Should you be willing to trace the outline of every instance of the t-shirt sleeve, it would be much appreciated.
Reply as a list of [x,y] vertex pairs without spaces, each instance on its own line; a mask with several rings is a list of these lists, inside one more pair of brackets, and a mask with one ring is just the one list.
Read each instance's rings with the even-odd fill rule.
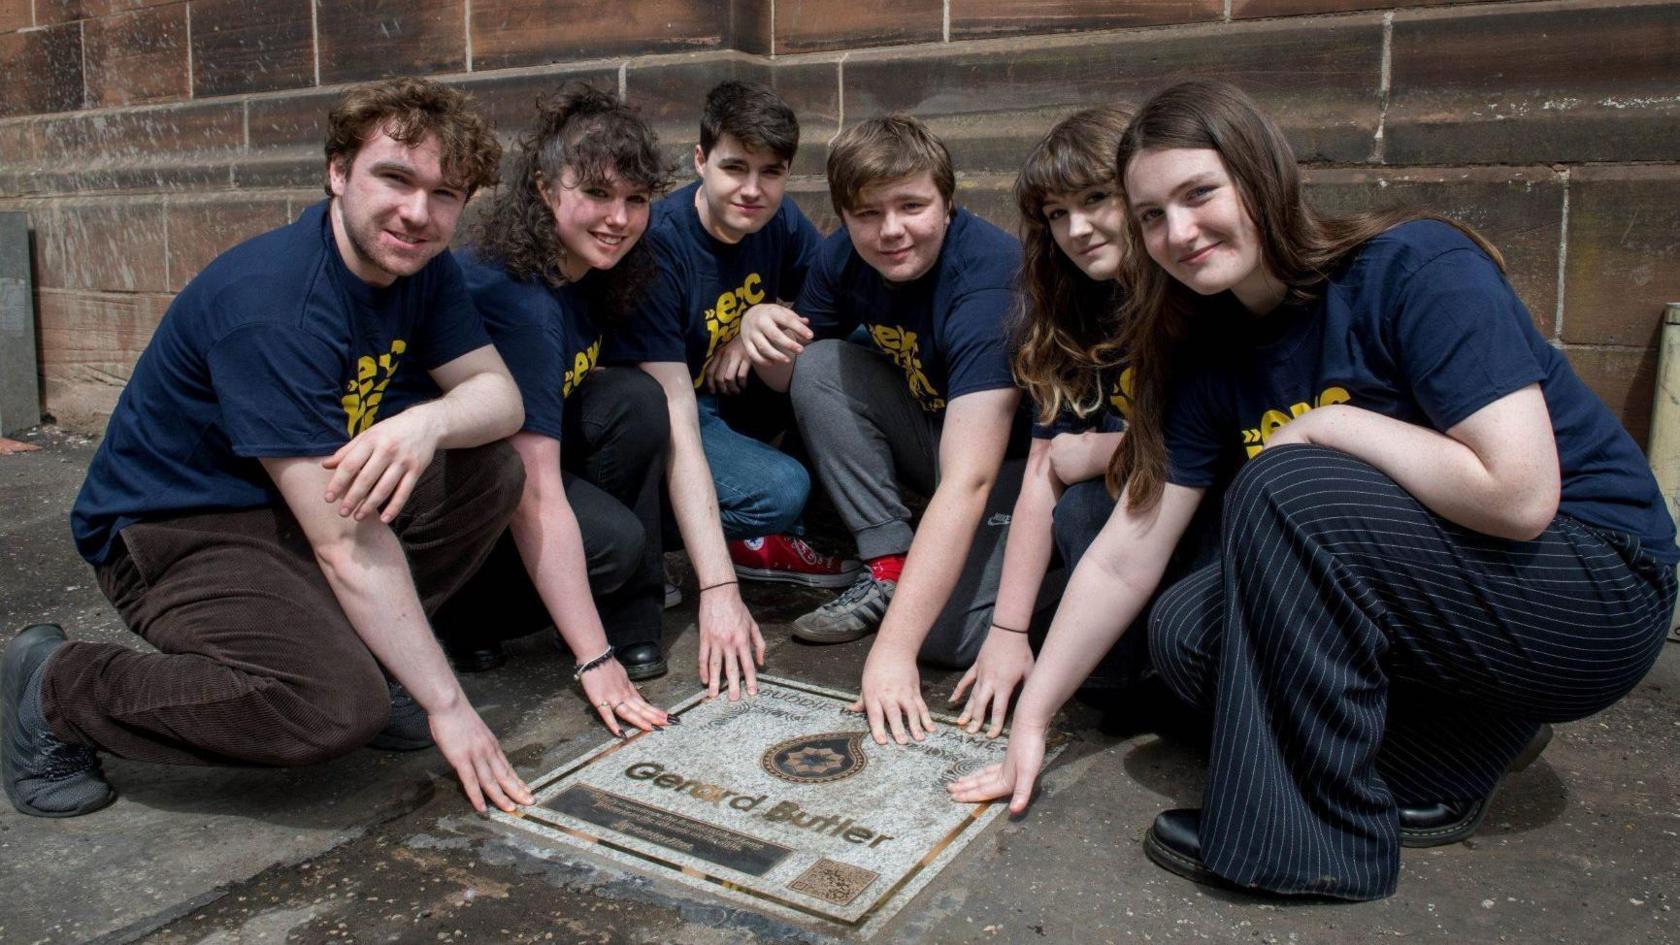
[[800,297],[808,273],[823,239],[794,201],[784,199],[788,231],[786,249],[783,254],[779,286],[783,301],[794,301]]
[[1391,310],[1396,361],[1415,398],[1436,429],[1446,431],[1491,402],[1542,379],[1545,373],[1533,354],[1527,335],[1532,327],[1531,317],[1490,258],[1476,249],[1468,247],[1446,251],[1417,268],[1404,285],[1397,308]]
[[795,308],[797,312],[808,320],[816,338],[843,338],[856,328],[859,319],[845,310],[842,288],[840,281],[847,248],[839,245],[837,241],[850,239],[842,228],[819,246],[807,274]]
[[459,266],[451,253],[442,253],[435,263],[431,299],[416,333],[420,344],[419,366],[426,371],[432,371],[468,353],[491,343],[469,293]]
[[[341,386],[349,373],[340,354],[324,341],[297,329],[255,323],[236,329],[209,348],[207,360],[224,427],[236,455],[251,458],[331,455],[349,439]],[[369,398],[365,404],[370,408],[378,402]]]
[[984,287],[965,293],[956,299],[945,323],[944,339],[947,367],[946,399],[950,400],[968,393],[1013,387],[1014,380],[1009,367],[1008,344],[1004,327],[1009,312],[1016,301],[1015,293],[1006,287]]
[[517,386],[524,404],[525,420],[521,430],[560,439],[562,426],[564,377],[567,361],[560,338],[560,320],[563,316],[553,295],[541,286],[501,278],[475,289],[474,298],[495,345]]
[[691,317],[678,255],[662,236],[650,236],[647,244],[654,257],[655,274],[641,292],[632,311],[614,331],[604,359],[613,364],[625,365],[646,362],[687,362],[686,332]]
[[1221,417],[1218,405],[1222,401],[1211,370],[1186,371],[1181,380],[1170,385],[1164,422],[1163,439],[1167,457],[1167,482],[1191,488],[1206,488],[1218,481],[1229,451],[1222,445],[1227,437],[1235,436],[1235,424]]

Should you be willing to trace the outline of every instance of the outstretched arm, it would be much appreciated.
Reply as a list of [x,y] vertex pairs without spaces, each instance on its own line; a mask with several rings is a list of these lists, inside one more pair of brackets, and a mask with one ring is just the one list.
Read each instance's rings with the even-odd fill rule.
[[513,771],[497,741],[469,703],[449,667],[424,614],[404,552],[395,534],[381,521],[341,516],[320,500],[330,475],[314,457],[261,460],[311,544],[320,568],[352,627],[379,661],[427,712],[434,741],[455,771],[474,809],[485,810],[485,798],[504,811],[533,801],[529,789]]

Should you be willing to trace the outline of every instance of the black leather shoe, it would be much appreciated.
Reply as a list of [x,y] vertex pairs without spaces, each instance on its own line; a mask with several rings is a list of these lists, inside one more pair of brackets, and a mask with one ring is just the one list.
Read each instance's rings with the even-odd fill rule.
[[1146,834],[1143,845],[1146,856],[1154,863],[1174,873],[1198,883],[1225,888],[1237,888],[1233,883],[1207,868],[1203,861],[1199,836],[1200,809],[1175,809],[1160,813]]
[[[1400,845],[1411,848],[1428,848],[1461,842],[1474,834],[1485,818],[1493,798],[1504,782],[1503,776],[1485,797],[1468,800],[1453,800],[1399,807]],[[1507,773],[1520,771],[1532,764],[1546,748],[1554,733],[1550,724],[1542,724],[1521,753],[1507,766]]]
[[456,671],[465,674],[481,673],[500,667],[506,662],[506,656],[501,643],[450,644],[445,642],[444,649]]
[[617,649],[615,653],[617,660],[625,669],[627,677],[633,681],[656,678],[667,674],[668,667],[659,643],[655,642],[644,642]]

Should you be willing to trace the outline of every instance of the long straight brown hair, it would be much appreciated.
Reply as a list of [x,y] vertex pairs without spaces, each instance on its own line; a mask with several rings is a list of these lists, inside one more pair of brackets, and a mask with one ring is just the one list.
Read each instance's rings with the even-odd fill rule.
[[1121,361],[1116,302],[1117,282],[1091,280],[1056,244],[1043,210],[1050,196],[1076,193],[1102,185],[1117,186],[1114,156],[1130,115],[1119,109],[1105,106],[1082,110],[1060,121],[1032,148],[1013,188],[1020,216],[1023,257],[1019,312],[1014,332],[1013,372],[1040,412],[1040,422],[1047,423],[1066,407],[1082,417],[1095,411],[1103,404],[1102,373]]
[[[1369,239],[1403,222],[1429,218],[1453,225],[1467,235],[1503,269],[1502,255],[1475,231],[1457,221],[1403,207],[1384,208],[1341,217],[1320,215],[1303,200],[1295,157],[1282,132],[1243,90],[1223,81],[1199,79],[1181,83],[1154,95],[1137,113],[1122,136],[1117,152],[1118,182],[1123,198],[1126,171],[1131,161],[1143,151],[1162,149],[1211,149],[1219,155],[1259,236],[1262,264],[1287,287],[1287,301],[1312,300],[1331,272]],[[1127,435],[1110,461],[1106,480],[1112,494],[1128,488],[1129,509],[1148,509],[1159,499],[1166,480],[1164,421],[1169,361],[1185,334],[1189,321],[1206,301],[1161,269],[1146,253],[1136,214],[1127,212],[1127,228],[1137,252],[1127,254],[1121,278],[1127,289],[1118,318],[1122,345],[1133,367],[1132,407]]]

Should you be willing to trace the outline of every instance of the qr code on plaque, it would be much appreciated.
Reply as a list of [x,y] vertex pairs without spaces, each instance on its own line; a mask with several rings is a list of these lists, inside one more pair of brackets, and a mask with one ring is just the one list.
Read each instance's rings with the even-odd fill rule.
[[877,873],[858,867],[828,859],[822,858],[789,884],[789,888],[837,905],[846,906],[878,878]]

